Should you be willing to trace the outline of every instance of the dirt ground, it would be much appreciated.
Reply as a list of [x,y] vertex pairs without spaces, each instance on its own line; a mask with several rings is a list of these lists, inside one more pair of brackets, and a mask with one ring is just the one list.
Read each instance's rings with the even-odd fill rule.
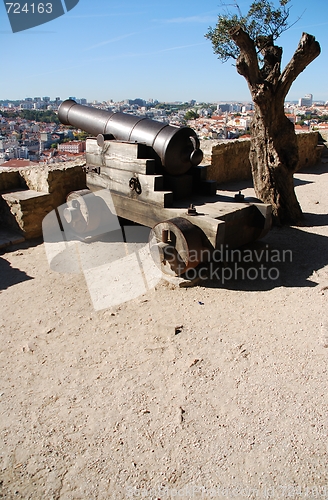
[[39,242],[11,249],[0,256],[1,402],[1,477],[0,498],[32,500],[106,499],[227,498],[315,499],[328,497],[328,393],[327,389],[328,323],[328,165],[323,163],[315,168],[295,174],[297,195],[306,217],[303,227],[274,228],[257,248],[276,250],[275,255],[286,256],[283,262],[265,262],[272,270],[271,279],[249,273],[223,282],[213,275],[192,287],[181,287],[163,280],[153,289],[128,302],[95,311],[83,274],[61,274],[50,269],[43,244]]

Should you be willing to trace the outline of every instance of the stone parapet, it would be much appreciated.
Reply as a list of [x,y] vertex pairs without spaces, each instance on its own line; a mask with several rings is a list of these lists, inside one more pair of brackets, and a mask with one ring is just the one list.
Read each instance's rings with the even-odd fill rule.
[[72,191],[86,188],[85,160],[71,162],[43,166],[37,165],[26,168],[13,169],[9,167],[0,166],[0,225],[20,230],[21,234],[27,239],[35,238],[42,236],[42,220],[49,212],[65,202],[68,194]]
[[[250,139],[234,139],[234,140],[212,141],[212,149],[211,162],[207,169],[207,178],[222,183],[242,180],[251,179],[251,168],[249,160]],[[317,131],[312,132],[298,133],[297,137],[299,149],[299,164],[297,170],[306,167],[314,166],[320,159],[322,151],[318,144],[319,135]],[[207,150],[209,149],[208,141],[203,141]]]
[[320,161],[320,157],[322,152],[320,147],[318,147],[319,138],[319,134],[316,130],[312,132],[305,132],[297,134],[299,154],[299,161],[297,171],[303,168],[307,167],[311,167],[315,165]]
[[251,178],[251,169],[249,160],[250,140],[248,139],[232,139],[220,142],[212,148],[211,164],[208,166],[207,173],[207,177],[208,179],[217,181],[217,183],[221,183],[238,180],[243,180]]
[[42,219],[54,208],[50,194],[39,192],[32,190],[21,190],[2,194],[1,196],[8,206],[18,225],[23,234],[26,239],[36,238],[42,235]]

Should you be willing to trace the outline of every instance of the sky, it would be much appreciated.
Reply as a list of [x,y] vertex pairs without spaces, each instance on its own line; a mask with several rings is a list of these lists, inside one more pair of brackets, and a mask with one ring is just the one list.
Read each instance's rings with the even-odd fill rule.
[[[232,60],[222,63],[213,52],[211,44],[204,36],[210,26],[215,27],[218,13],[222,12],[221,0],[137,0],[80,0],[76,7],[60,17],[40,26],[12,34],[4,3],[0,3],[0,41],[1,45],[0,74],[0,99],[23,99],[27,97],[45,96],[65,98],[72,96],[100,101],[132,99],[139,98],[170,102],[195,100],[199,102],[251,101],[246,81],[237,72]],[[328,100],[328,2],[324,0],[293,0],[289,21],[294,22],[301,16],[300,20],[279,38],[277,44],[284,48],[283,67],[290,60],[304,31],[315,36],[321,46],[321,54],[295,81],[286,99],[295,101],[309,93],[313,94],[314,100]],[[246,13],[251,1],[241,0],[238,4],[241,10]]]

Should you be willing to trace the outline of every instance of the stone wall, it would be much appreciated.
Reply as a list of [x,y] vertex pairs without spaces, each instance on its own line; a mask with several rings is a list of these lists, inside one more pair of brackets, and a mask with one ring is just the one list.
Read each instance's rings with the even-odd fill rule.
[[[212,150],[211,163],[208,167],[207,172],[207,179],[216,180],[219,184],[232,181],[251,179],[251,168],[249,160],[250,139],[237,139],[235,140],[228,140],[217,143],[212,146]],[[319,136],[318,132],[307,132],[303,133],[298,133],[297,137],[299,149],[299,161],[298,170],[304,167],[314,166],[319,161],[322,150],[318,146],[318,142]]]
[[324,129],[325,130],[319,130],[319,143],[321,146],[322,152],[322,156],[326,158],[328,157],[328,130]]
[[211,163],[207,170],[207,177],[208,179],[217,181],[217,183],[222,183],[237,180],[243,180],[251,178],[251,169],[249,159],[250,139],[231,139],[219,143],[212,148],[212,152]]
[[311,132],[299,133],[297,134],[299,153],[299,162],[297,170],[299,170],[305,167],[311,167],[315,165],[320,161],[321,151],[318,147],[319,137],[319,133],[315,131]]
[[27,188],[25,181],[21,175],[19,169],[15,169],[7,167],[0,166],[0,193],[6,191],[17,189],[22,189]]
[[14,169],[5,166],[0,167],[0,226],[18,229],[26,239],[36,238],[42,236],[42,220],[49,212],[65,202],[68,194],[72,191],[86,188],[85,160],[78,161],[44,166],[39,165]]

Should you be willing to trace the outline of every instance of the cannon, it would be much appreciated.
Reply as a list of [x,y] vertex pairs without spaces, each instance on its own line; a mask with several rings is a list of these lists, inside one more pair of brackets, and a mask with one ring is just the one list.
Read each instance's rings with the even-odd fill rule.
[[110,113],[106,111],[77,104],[74,100],[66,100],[61,105],[58,112],[58,117],[63,124],[74,126],[98,137],[98,143],[101,144],[105,138],[113,138],[117,140],[144,144],[152,149],[165,171],[172,175],[178,175],[186,173],[191,167],[200,164],[203,158],[203,154],[199,147],[199,140],[194,130],[188,127],[178,127],[170,125],[141,116],[134,116],[126,113],[116,112]]
[[[69,195],[63,215],[67,224],[84,240],[100,233],[102,227],[106,227],[107,208],[121,219],[151,228],[149,239],[150,253],[162,271],[169,274],[180,275],[197,266],[223,245],[236,248],[251,242],[265,235],[271,227],[271,206],[253,198],[246,199],[241,195],[227,196],[217,192],[216,182],[207,178],[207,167],[201,164],[203,157],[199,140],[194,130],[188,127],[177,127],[143,117],[122,113],[114,113],[78,104],[70,99],[61,104],[58,114],[61,123],[84,130],[92,136],[86,139],[87,190],[74,192]],[[100,190],[109,190],[113,204],[111,208],[96,196]]]

